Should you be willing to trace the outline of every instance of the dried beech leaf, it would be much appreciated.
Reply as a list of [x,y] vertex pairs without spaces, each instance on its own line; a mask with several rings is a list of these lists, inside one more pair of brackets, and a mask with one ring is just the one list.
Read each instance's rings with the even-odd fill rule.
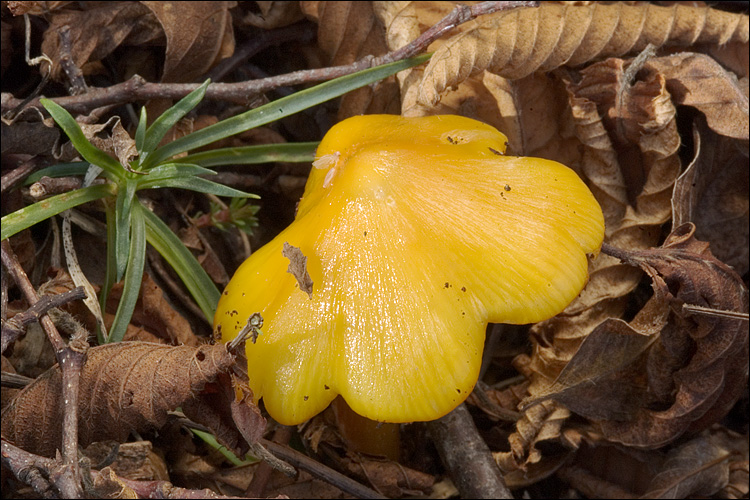
[[[318,45],[325,56],[323,64],[333,66],[350,64],[368,55],[379,56],[388,52],[383,26],[373,11],[372,2],[350,1],[338,1],[303,2],[303,11],[318,23]],[[400,93],[394,78],[390,77],[383,81],[348,93],[343,97],[338,112],[338,119],[342,120],[348,117],[363,114],[375,114],[380,113],[399,114],[400,106]]]
[[[451,12],[456,6],[456,2],[448,1],[433,1],[431,2],[373,2],[373,9],[384,27],[388,47],[391,51],[401,49]],[[486,98],[487,92],[482,96],[476,96],[474,91],[481,86],[481,75],[467,81],[469,89],[464,88],[441,106],[434,108],[420,105],[417,101],[418,86],[423,77],[424,70],[421,66],[402,71],[397,76],[400,85],[401,101],[401,114],[405,116],[423,116],[433,114],[458,114],[484,120],[491,118],[487,122],[506,132],[494,120],[499,117],[491,113],[495,105]],[[485,110],[485,105],[489,107],[485,116],[472,115],[470,110],[458,111],[466,97],[477,97],[469,106],[476,105],[476,109]],[[452,29],[451,33],[459,33],[476,26],[475,21],[470,21]],[[443,39],[438,39],[428,47],[428,51],[433,51],[444,43]]]
[[[567,87],[576,136],[584,148],[579,170],[600,204],[604,213],[607,243],[623,248],[647,248],[658,244],[662,225],[671,217],[671,193],[680,169],[679,151],[680,141],[675,119],[675,110],[669,98],[663,76],[655,72],[645,71],[642,78],[631,85],[623,80],[627,62],[617,59],[611,59],[589,66],[581,72],[582,78],[578,83],[567,82]],[[532,375],[531,396],[543,395],[577,351],[583,340],[604,320],[622,317],[628,302],[628,294],[637,286],[642,274],[638,269],[624,265],[618,259],[601,254],[589,264],[589,283],[579,297],[570,304],[563,313],[549,320],[534,325],[532,339],[536,345],[533,356],[527,363]]]
[[244,23],[264,29],[272,29],[286,26],[294,23],[302,19],[302,13],[298,2],[278,1],[255,1],[260,11],[258,14],[251,12],[247,13],[243,19]]
[[666,80],[666,85],[676,105],[685,105],[694,107],[705,114],[708,125],[717,134],[738,139],[748,140],[750,122],[747,89],[743,91],[734,75],[725,70],[714,60],[706,55],[686,52],[669,56],[650,59],[645,67],[662,74]]
[[[181,345],[198,346],[200,342],[193,332],[190,323],[172,307],[161,289],[153,280],[149,274],[144,273],[140,293],[130,323],[139,325],[154,334],[174,344]],[[122,294],[122,283],[116,283],[108,294],[107,303],[107,309],[111,312],[115,311]]]
[[[157,42],[163,35],[149,10],[140,2],[105,2],[83,11],[66,9],[53,11],[50,17],[50,25],[45,31],[41,51],[49,56],[55,63],[52,69],[52,78],[59,80],[64,76],[59,61],[66,56],[70,56],[77,67],[86,74],[95,67],[92,63],[97,63],[122,44],[136,45]],[[71,43],[70,54],[66,54],[60,44],[60,30],[65,26],[69,26]]]
[[166,50],[164,67],[161,79],[164,82],[189,82],[202,75],[222,59],[233,54],[235,45],[231,14],[228,10],[237,4],[233,1],[163,2],[140,1],[154,14],[166,34]]
[[7,6],[8,10],[15,16],[26,14],[35,15],[45,15],[52,11],[59,9],[72,2],[68,1],[8,1]]
[[43,122],[26,122],[16,121],[12,126],[8,126],[5,122],[0,123],[0,132],[2,135],[2,140],[0,144],[2,155],[16,153],[32,155],[45,155],[54,150],[55,145],[59,139],[60,134],[59,129],[46,126]]
[[672,499],[709,497],[715,494],[727,484],[729,479],[729,473],[728,460],[721,460],[729,457],[730,451],[722,446],[712,435],[704,435],[687,442],[672,450],[661,469],[651,480],[648,491],[641,497],[646,498],[668,498]]
[[478,28],[456,36],[436,51],[426,70],[420,88],[418,100],[425,105],[434,105],[440,98],[440,94],[474,74],[487,70],[507,78],[517,79],[537,71],[548,71],[563,65],[576,66],[595,59],[618,56],[641,51],[650,43],[658,47],[668,43],[688,46],[697,43],[720,45],[731,41],[748,42],[748,19],[746,15],[729,13],[705,7],[695,7],[677,4],[669,7],[641,3],[633,5],[621,2],[606,4],[595,2],[587,5],[543,3],[537,8],[517,9],[488,16]]
[[140,441],[125,443],[118,443],[114,441],[101,441],[90,444],[82,453],[90,459],[92,464],[97,464],[107,461],[117,446],[117,452],[113,462],[109,466],[119,477],[127,479],[145,481],[170,481],[168,470],[163,457],[153,451],[153,444],[149,441]]
[[[532,397],[522,403],[524,407],[540,401],[552,398],[569,408],[590,418],[605,419],[622,419],[632,414],[633,393],[644,388],[638,384],[643,366],[633,369],[629,369],[658,338],[659,334],[666,324],[669,311],[667,297],[658,287],[653,297],[630,324],[619,319],[611,318],[598,325],[583,341],[579,349],[566,365],[555,381],[548,387],[535,390]],[[626,369],[630,377],[622,376]]]
[[374,489],[389,498],[399,498],[407,496],[425,496],[430,494],[435,480],[435,476],[404,466],[395,461],[369,458],[359,453],[347,452],[346,457],[342,460],[341,467],[355,477],[372,485]]
[[[748,312],[748,292],[739,276],[730,268],[713,257],[706,244],[694,239],[694,226],[687,224],[677,228],[660,248],[627,251],[618,256],[631,265],[638,265],[652,278],[657,302],[663,297],[670,303],[668,322],[661,329],[655,342],[639,357],[619,370],[608,372],[587,389],[563,391],[559,399],[571,410],[596,421],[606,439],[632,446],[650,448],[662,446],[688,431],[701,430],[716,422],[726,414],[746,389],[748,368],[748,345],[747,324],[740,319],[687,314],[682,310],[682,303],[729,311]],[[602,330],[599,335],[617,337],[621,332]],[[580,350],[582,358],[592,356],[585,343]],[[649,319],[640,315],[632,323]],[[576,367],[586,359],[571,361]],[[644,311],[655,307],[651,301]],[[599,355],[608,357],[606,350]]]
[[511,452],[501,452],[493,453],[495,460],[502,471],[506,473],[525,468],[540,461],[542,457],[541,451],[536,448],[536,444],[545,440],[559,440],[561,427],[570,414],[568,410],[553,401],[545,401],[540,404],[532,407],[525,411],[523,416],[516,424],[516,431],[508,437]]
[[[83,446],[95,441],[110,439],[124,441],[132,430],[140,432],[163,426],[167,420],[167,412],[181,405],[188,415],[215,430],[218,426],[217,436],[228,448],[241,451],[247,449],[236,431],[231,436],[227,419],[221,416],[229,413],[227,400],[237,397],[227,374],[232,368],[235,360],[222,344],[195,347],[175,346],[137,342],[125,342],[89,348],[81,374],[79,412],[79,442]],[[43,374],[23,390],[2,413],[2,435],[27,451],[46,456],[54,456],[55,450],[60,448],[63,403],[60,399],[62,379],[59,367],[55,366]],[[248,414],[254,414],[255,431],[248,432],[249,437],[260,436],[264,427],[264,421],[256,407],[243,398]],[[210,418],[199,412],[189,412],[197,408],[203,411],[211,411]]]
[[714,133],[702,122],[694,130],[696,157],[676,182],[672,198],[673,216],[673,229],[686,222],[696,223],[696,237],[710,243],[713,254],[721,261],[734,268],[739,275],[747,273],[749,266],[749,194],[748,189],[749,179],[747,142],[742,143]]

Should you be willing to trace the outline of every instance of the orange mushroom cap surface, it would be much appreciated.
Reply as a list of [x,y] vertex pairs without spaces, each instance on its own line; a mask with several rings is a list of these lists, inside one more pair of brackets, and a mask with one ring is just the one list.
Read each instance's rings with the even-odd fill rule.
[[[587,279],[587,253],[597,253],[604,237],[602,210],[585,184],[571,169],[557,162],[536,158],[504,156],[506,137],[488,124],[452,115],[407,118],[391,115],[371,115],[349,118],[334,126],[322,140],[294,222],[242,264],[221,296],[214,322],[215,336],[225,342],[234,338],[254,312],[264,317],[263,333],[246,347],[250,386],[274,419],[287,426],[303,422],[324,409],[339,393],[356,413],[380,422],[431,421],[451,411],[467,397],[478,379],[487,322],[522,324],[542,321],[560,312],[579,294]],[[313,285],[311,295],[301,289],[296,278],[287,271],[290,260],[281,254],[285,242],[302,250]]]

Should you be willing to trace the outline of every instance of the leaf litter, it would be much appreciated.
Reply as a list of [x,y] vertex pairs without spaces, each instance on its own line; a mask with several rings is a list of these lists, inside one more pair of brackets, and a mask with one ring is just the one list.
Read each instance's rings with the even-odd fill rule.
[[[589,285],[564,313],[530,328],[530,346],[512,362],[522,381],[488,388],[487,396],[495,405],[477,403],[475,418],[511,488],[519,492],[553,475],[587,496],[747,496],[746,420],[742,436],[727,428],[747,393],[747,321],[686,310],[682,304],[747,314],[748,226],[747,151],[748,129],[747,15],[690,5],[566,3],[544,2],[539,9],[491,14],[454,28],[429,48],[437,53],[426,70],[419,67],[345,97],[327,119],[336,120],[359,113],[460,114],[489,122],[508,135],[510,153],[551,158],[573,167],[593,190],[606,216],[608,245],[617,250],[591,260]],[[107,74],[120,81],[137,72],[152,81],[191,81],[199,78],[249,36],[248,26],[267,32],[300,20],[300,12],[317,25],[318,39],[300,57],[308,67],[349,63],[367,54],[379,55],[406,45],[455,7],[452,2],[342,2],[260,3],[256,10],[230,2],[161,5],[157,2],[94,4],[77,7],[67,3],[9,2],[9,8],[47,18],[41,47],[56,62],[70,55],[87,80]],[[124,441],[130,431],[164,428],[165,414],[178,405],[218,433],[227,446],[242,451],[244,441],[231,417],[234,405],[244,409],[244,433],[256,441],[265,426],[230,362],[217,346],[199,345],[190,325],[146,276],[131,329],[133,337],[188,344],[178,347],[139,342],[91,348],[83,377],[80,411],[99,425],[88,430],[82,418],[81,443],[108,438]],[[53,367],[23,392],[3,413],[3,437],[9,424],[27,447],[51,456],[59,439],[59,370]],[[319,432],[315,418],[309,425],[318,445],[341,458],[341,466],[395,496],[428,492],[431,482],[419,474],[440,478],[443,472],[414,425],[404,429],[415,451],[398,462],[415,487],[394,481],[393,471],[378,480],[371,465],[358,462],[332,432]],[[178,477],[200,488],[190,468],[216,477],[227,472],[189,445]],[[289,492],[290,496],[331,496],[337,489],[303,475],[265,493]],[[36,377],[50,357],[18,343],[14,350],[38,357],[29,373]],[[180,388],[172,394],[131,389],[157,379]],[[622,484],[615,478],[649,463],[651,468],[638,483]],[[30,129],[26,143],[49,143],[45,129]],[[201,253],[220,244],[200,229]],[[513,423],[492,416],[498,407],[521,416]],[[72,45],[65,47],[56,31],[69,25]],[[213,366],[198,376],[183,373],[186,366]],[[648,42],[656,46],[656,54],[635,62]],[[7,197],[4,185],[3,207],[19,203],[16,190]],[[44,251],[24,266],[44,269]],[[233,479],[233,491],[244,491],[251,479]],[[51,78],[65,83],[65,72],[55,63]],[[87,313],[74,305],[68,308],[87,324]],[[123,426],[112,416],[122,414],[133,427]],[[261,219],[261,227],[275,228],[279,222]],[[129,157],[126,147],[115,147],[124,161]],[[285,209],[291,215],[295,200],[290,196]],[[111,395],[94,390],[112,386]],[[30,126],[25,117],[13,125]]]

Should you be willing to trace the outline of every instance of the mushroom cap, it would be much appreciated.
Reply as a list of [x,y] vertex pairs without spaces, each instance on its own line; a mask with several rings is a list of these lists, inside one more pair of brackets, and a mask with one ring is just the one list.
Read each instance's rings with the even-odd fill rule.
[[[369,115],[350,118],[334,126],[322,141],[294,222],[244,262],[223,292],[214,321],[215,335],[225,342],[234,338],[252,313],[259,312],[264,318],[263,333],[246,347],[250,386],[273,418],[285,425],[301,423],[324,409],[339,393],[358,414],[377,421],[404,422],[433,420],[451,411],[467,397],[478,379],[487,322],[522,324],[540,321],[558,314],[577,296],[587,280],[587,253],[597,253],[604,237],[603,211],[581,179],[567,166],[545,159],[504,156],[506,137],[488,125],[462,117],[447,115],[411,118],[388,115]],[[313,285],[311,295],[301,289],[281,251],[285,242],[302,250]]]

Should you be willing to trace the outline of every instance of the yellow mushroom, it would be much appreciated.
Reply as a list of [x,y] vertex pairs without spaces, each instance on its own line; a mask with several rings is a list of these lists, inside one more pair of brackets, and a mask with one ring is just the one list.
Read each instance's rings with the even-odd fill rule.
[[[448,115],[413,118],[385,115],[351,117],[333,127],[322,141],[294,222],[240,266],[221,297],[214,322],[215,335],[224,342],[233,339],[254,312],[264,317],[263,333],[246,348],[250,386],[274,419],[291,426],[318,414],[339,394],[355,412],[370,419],[387,422],[429,421],[446,414],[468,397],[478,378],[487,322],[522,324],[540,321],[559,313],[580,292],[587,279],[587,253],[597,253],[603,240],[604,224],[600,207],[582,180],[568,167],[546,159],[504,156],[506,137],[491,126],[466,118]],[[312,284],[311,291],[287,271],[290,261],[283,253],[285,244],[301,249]]]

